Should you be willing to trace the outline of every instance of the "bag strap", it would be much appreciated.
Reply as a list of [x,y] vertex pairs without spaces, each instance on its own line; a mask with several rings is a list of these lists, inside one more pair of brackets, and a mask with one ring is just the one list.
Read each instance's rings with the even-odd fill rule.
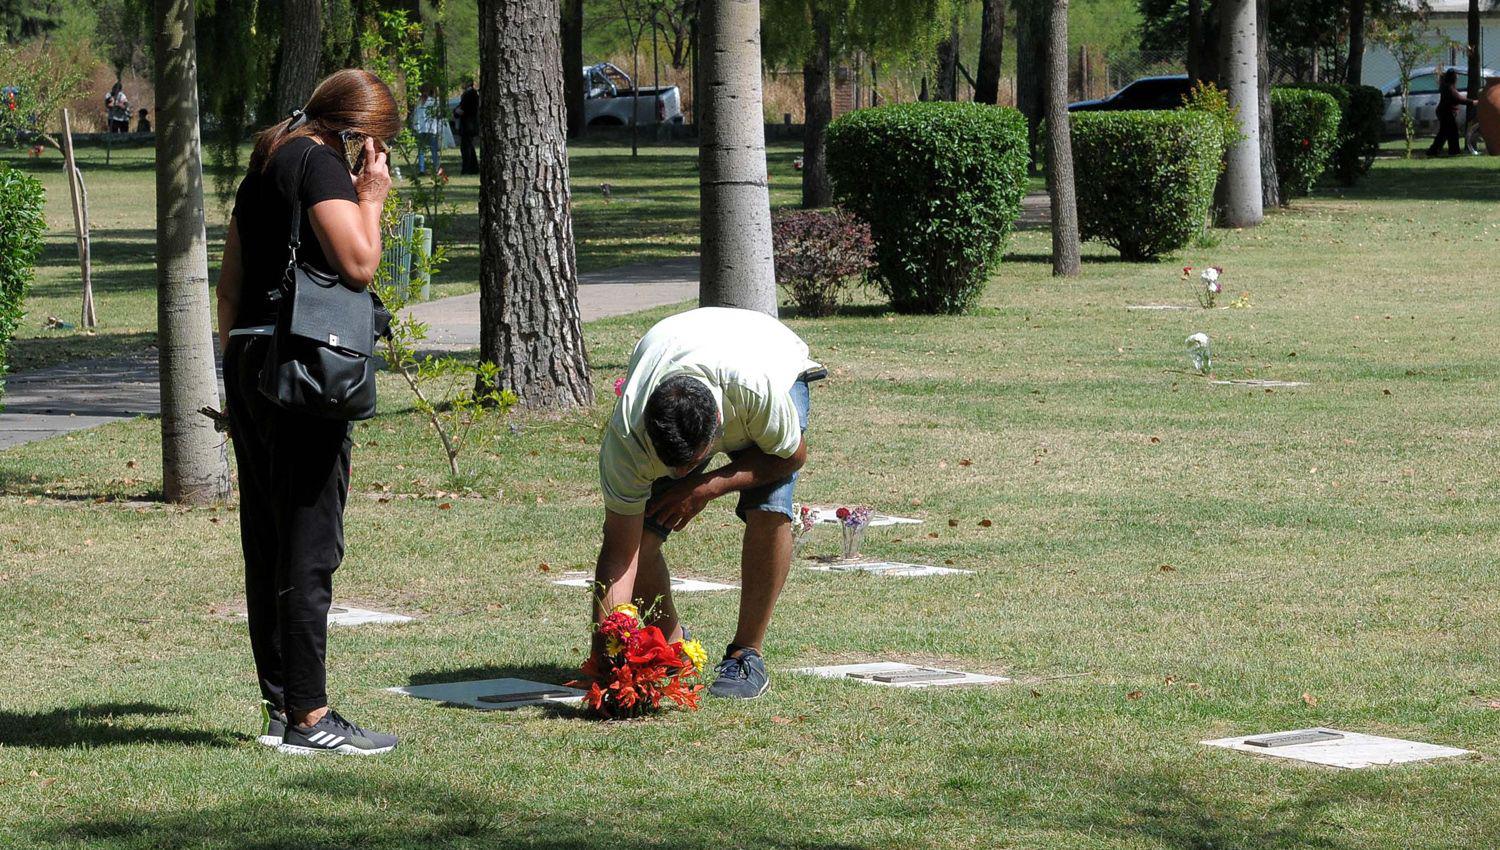
[[302,205],[300,192],[305,173],[308,160],[317,143],[313,142],[304,152],[299,165],[295,182],[293,186],[292,208],[288,242],[289,260],[283,279],[289,284],[292,279],[296,264],[297,252],[300,247],[301,215]]

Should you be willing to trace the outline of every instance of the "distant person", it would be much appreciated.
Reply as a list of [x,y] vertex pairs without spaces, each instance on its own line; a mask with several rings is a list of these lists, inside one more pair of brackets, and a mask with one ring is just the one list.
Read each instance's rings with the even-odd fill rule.
[[135,133],[148,133],[152,132],[152,125],[146,108],[141,108],[138,112],[136,127]]
[[[366,70],[339,70],[318,85],[305,107],[257,136],[247,174],[238,189],[225,240],[217,296],[228,413],[240,485],[240,528],[250,641],[262,700],[261,743],[291,754],[375,755],[392,750],[396,737],[362,729],[328,707],[326,649],[334,573],[345,554],[344,510],[348,498],[352,443],[350,423],[277,406],[258,387],[278,309],[279,285],[291,257],[338,278],[348,289],[365,290],[375,273],[382,256],[381,213],[391,185],[385,145],[402,130],[397,104],[387,85]],[[292,214],[300,203],[298,249],[292,255]]]
[[431,85],[422,86],[420,97],[412,113],[411,120],[412,129],[418,139],[417,154],[417,169],[419,174],[425,174],[427,170],[427,160],[430,156],[433,173],[437,173],[440,166],[439,159],[441,132],[441,119],[438,113],[438,104]]
[[1439,102],[1436,112],[1439,125],[1437,136],[1428,151],[1428,156],[1435,157],[1442,155],[1442,149],[1446,141],[1449,155],[1458,155],[1460,151],[1460,135],[1458,123],[1458,112],[1461,107],[1477,105],[1477,101],[1469,98],[1457,88],[1458,71],[1450,67],[1441,77]]
[[117,81],[106,96],[104,102],[106,113],[108,132],[115,133],[128,133],[131,114],[129,99],[123,89],[122,83]]
[[479,130],[479,96],[474,79],[465,80],[463,91],[455,114],[458,119],[458,128],[462,158],[461,173],[466,175],[477,174],[480,169],[475,150],[475,139]]

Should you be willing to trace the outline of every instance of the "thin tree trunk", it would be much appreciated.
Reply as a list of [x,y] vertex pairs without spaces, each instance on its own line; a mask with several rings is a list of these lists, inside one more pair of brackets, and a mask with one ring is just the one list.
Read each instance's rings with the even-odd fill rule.
[[282,0],[282,29],[280,39],[280,58],[277,75],[275,101],[275,121],[304,105],[310,97],[318,81],[319,66],[322,48],[322,0]]
[[1349,33],[1349,47],[1346,68],[1346,80],[1349,85],[1360,85],[1362,81],[1362,64],[1365,51],[1366,7],[1369,0],[1348,0]]
[[481,359],[501,366],[501,386],[514,392],[524,407],[563,408],[591,405],[593,397],[577,301],[576,257],[570,210],[569,171],[566,147],[563,68],[560,62],[560,20],[555,0],[479,0],[481,99],[480,285]]
[[832,200],[831,185],[826,166],[825,143],[827,129],[833,118],[831,83],[831,27],[823,3],[813,3],[813,50],[803,69],[805,119],[802,182],[802,205],[806,208],[828,207]]
[[1230,103],[1238,109],[1244,140],[1231,147],[1226,162],[1223,223],[1230,227],[1245,227],[1258,225],[1263,217],[1260,121],[1258,71],[1259,67],[1256,16],[1256,0],[1221,0],[1224,11],[1220,19],[1221,40],[1220,63],[1227,87]]
[[706,0],[701,25],[703,79],[702,104],[705,108],[700,141],[700,222],[701,244],[700,303],[704,306],[740,307],[777,315],[777,303],[764,137],[759,0]]
[[584,10],[583,0],[562,0],[561,28],[563,77],[568,139],[581,138],[585,132],[585,108],[586,82],[583,75],[584,60],[583,53],[583,32]]
[[220,407],[209,299],[197,88],[194,0],[154,0],[156,28],[154,85],[157,97],[156,154],[156,250],[158,297],[158,333],[164,497],[170,502],[207,503],[225,500],[231,492],[224,439],[199,409]]
[[[1469,0],[1467,35],[1468,61],[1467,65],[1468,85],[1467,96],[1473,101],[1478,99],[1483,82],[1483,66],[1481,50],[1482,32],[1482,23],[1480,9],[1480,0]],[[1466,110],[1466,120],[1472,122],[1475,118],[1476,107],[1469,106]]]
[[957,101],[959,36],[958,23],[956,19],[952,22],[951,34],[937,45],[937,73],[936,100],[950,102]]
[[998,104],[1000,80],[1002,69],[1005,34],[1005,0],[983,0],[980,45],[975,97],[976,102],[994,105]]
[[1187,67],[1188,74],[1191,79],[1201,81],[1210,79],[1204,72],[1204,47],[1205,39],[1203,5],[1203,0],[1188,0],[1188,22]]
[[1273,209],[1281,205],[1279,178],[1275,163],[1274,118],[1271,103],[1271,74],[1269,56],[1269,32],[1268,21],[1270,0],[1256,0],[1257,33],[1258,105],[1260,133],[1260,158],[1262,189],[1262,203],[1264,208]]
[[1046,99],[1047,127],[1047,178],[1051,201],[1053,257],[1053,276],[1077,276],[1080,272],[1080,239],[1076,200],[1069,114],[1067,110],[1068,80],[1068,0],[1052,0],[1049,29],[1048,80]]
[[1043,115],[1043,105],[1046,74],[1048,23],[1051,8],[1049,0],[1016,0],[1017,76],[1016,101],[1018,109],[1029,122],[1029,149],[1035,162],[1039,141],[1039,130]]

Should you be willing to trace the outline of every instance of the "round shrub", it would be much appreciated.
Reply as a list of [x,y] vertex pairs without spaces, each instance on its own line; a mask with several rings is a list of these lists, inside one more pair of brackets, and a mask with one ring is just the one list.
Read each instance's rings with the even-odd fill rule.
[[1001,257],[1025,193],[1029,160],[1027,123],[1017,110],[970,103],[929,102],[894,105],[858,110],[835,120],[827,132],[828,167],[837,199],[870,225],[875,244],[876,267],[870,275],[899,312],[957,314],[971,308]]
[[1152,260],[1186,247],[1202,234],[1208,224],[1224,152],[1225,131],[1219,120],[1200,110],[1088,112],[1071,115],[1076,188],[1081,237],[1111,245],[1128,260]]
[[[45,225],[43,216],[44,190],[39,181],[0,162],[0,380],[6,371],[6,353],[16,328],[24,314],[23,302],[33,275],[34,265],[41,249]],[[0,392],[3,392],[3,380],[0,381]]]
[[1368,173],[1381,143],[1383,132],[1384,97],[1379,89],[1363,85],[1354,86],[1326,83],[1287,84],[1278,88],[1318,91],[1333,97],[1339,108],[1340,118],[1338,132],[1338,144],[1332,155],[1329,170],[1341,185],[1351,186]]
[[805,315],[828,316],[837,310],[845,287],[872,267],[873,240],[869,226],[852,213],[836,208],[781,212],[772,220],[776,275]]
[[1277,88],[1270,93],[1274,123],[1274,146],[1277,172],[1283,198],[1307,195],[1326,169],[1339,141],[1340,110],[1334,98],[1324,92],[1301,89]]

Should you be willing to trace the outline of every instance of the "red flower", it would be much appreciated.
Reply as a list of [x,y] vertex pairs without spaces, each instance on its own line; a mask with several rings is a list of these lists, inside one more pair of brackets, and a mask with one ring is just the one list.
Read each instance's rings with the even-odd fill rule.
[[1190,274],[1193,270],[1193,267],[1189,266],[1183,268],[1183,274],[1186,275]]
[[640,666],[659,664],[681,665],[681,655],[675,647],[667,643],[659,628],[655,626],[648,626],[633,633],[626,645],[625,659],[630,665]]
[[1301,143],[1303,148],[1307,149],[1311,147],[1311,140],[1307,138],[1304,138]]
[[839,507],[836,512],[836,517],[841,520],[847,519],[851,513],[847,507]]
[[600,633],[606,637],[613,637],[623,641],[628,640],[639,624],[627,612],[621,611],[612,613],[604,619],[599,628]]

